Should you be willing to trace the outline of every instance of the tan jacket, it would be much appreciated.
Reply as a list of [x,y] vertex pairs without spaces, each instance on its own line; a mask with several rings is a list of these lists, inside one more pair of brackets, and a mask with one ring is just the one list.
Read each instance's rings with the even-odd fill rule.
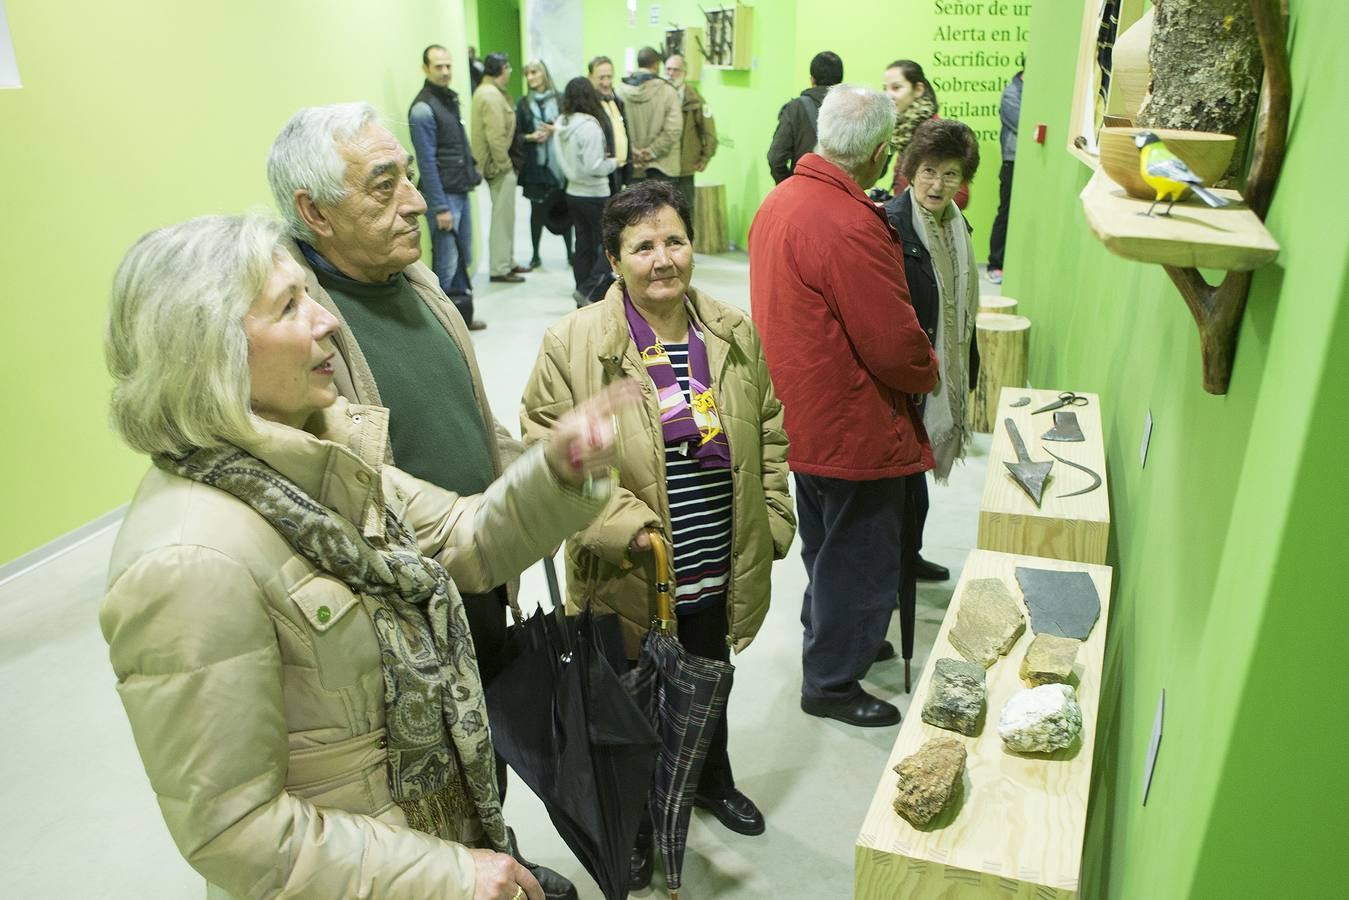
[[681,109],[683,120],[681,147],[680,172],[684,175],[693,175],[708,163],[716,151],[718,143],[714,119],[707,109],[705,102],[693,85],[686,82],[683,87],[683,96]]
[[680,166],[683,117],[677,92],[671,83],[657,76],[643,79],[638,85],[621,82],[627,122],[628,135],[633,154],[642,149],[650,150],[653,156],[649,163],[637,163],[634,156],[634,174],[639,177],[644,175],[648,167],[657,169],[666,176],[674,177],[685,174]]
[[[495,419],[489,406],[470,337],[462,317],[441,290],[434,272],[418,261],[403,271],[417,293],[436,317],[467,362],[473,385],[475,399],[489,431],[494,433],[495,443],[490,447],[494,476],[498,476],[523,452],[523,444]],[[338,319],[340,326],[333,339],[338,355],[333,360],[335,384],[340,395],[355,403],[378,406],[383,404],[374,377],[350,327],[328,293],[319,283],[307,259],[293,241],[287,240],[283,245],[305,272],[306,288],[310,296]],[[507,586],[510,605],[517,621],[521,618],[517,602],[518,580],[511,580]]]
[[[622,621],[629,654],[633,656],[651,618],[648,602],[654,597],[651,554],[629,558],[628,545],[642,527],[653,525],[670,534],[670,520],[657,396],[625,322],[621,289],[615,285],[601,302],[572,313],[548,330],[521,403],[521,428],[527,442],[542,440],[556,418],[621,376],[640,381],[645,402],[618,414],[623,451],[618,490],[602,516],[567,542],[568,606],[579,609],[591,591],[598,610],[616,612]],[[757,332],[747,315],[691,288],[689,295],[704,335],[716,401],[731,451],[733,485],[731,582],[728,589],[728,644],[738,652],[751,644],[768,611],[771,561],[783,558],[793,539],[796,522],[788,485],[783,411],[770,381]]]
[[471,151],[483,177],[490,180],[515,171],[509,153],[516,130],[515,108],[508,94],[491,79],[485,78],[472,96],[471,111]]
[[[465,847],[410,829],[389,791],[384,739],[385,705],[379,645],[366,609],[342,582],[317,570],[250,506],[223,491],[151,467],[137,491],[115,544],[100,620],[133,734],[170,833],[185,859],[212,884],[211,896],[347,898],[471,898],[475,887],[474,865]],[[459,497],[384,464],[388,411],[339,401],[309,423],[316,435],[268,423],[246,449],[291,479],[313,498],[373,534],[383,532],[380,498],[416,533],[422,552],[437,558],[463,590],[483,590],[519,572],[597,514],[605,500],[585,498],[557,482],[540,453],[532,451],[479,496]]]

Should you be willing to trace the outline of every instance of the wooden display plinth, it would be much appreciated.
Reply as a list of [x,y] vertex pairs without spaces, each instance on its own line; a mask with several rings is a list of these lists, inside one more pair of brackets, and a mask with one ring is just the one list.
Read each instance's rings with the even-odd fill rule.
[[976,338],[980,356],[980,370],[968,416],[968,424],[972,431],[989,434],[995,427],[999,392],[1005,387],[1019,388],[1025,384],[1029,341],[1030,319],[1020,316],[981,312],[976,317]]
[[986,295],[980,295],[978,303],[978,313],[989,313],[1011,315],[1016,314],[1018,305],[1015,299],[1009,297]]
[[724,184],[699,184],[695,186],[694,234],[694,249],[696,253],[717,254],[724,253],[729,249],[726,222],[726,202]]
[[[976,550],[968,556],[957,589],[913,695],[913,700],[883,771],[855,846],[855,899],[860,900],[981,900],[985,898],[1023,898],[1027,900],[1077,900],[1112,582],[1110,568]],[[1009,697],[1026,686],[1019,679],[1020,662],[1033,636],[1029,627],[1012,649],[987,671],[988,708],[982,730],[973,738],[923,723],[920,712],[928,696],[936,659],[961,657],[947,639],[967,581],[994,576],[1002,578],[1015,598],[1022,598],[1013,570],[1020,565],[1063,571],[1086,571],[1094,581],[1101,603],[1101,615],[1077,657],[1072,680],[1083,715],[1082,735],[1074,745],[1052,754],[1021,754],[1005,751],[996,728]],[[968,754],[962,785],[946,810],[925,828],[917,829],[893,810],[897,778],[893,767],[933,737],[953,737],[965,744]]]
[[[1086,406],[1062,407],[1074,411],[1086,440],[1078,443],[1041,441],[1041,436],[1054,427],[1053,412],[1032,415],[1032,411],[1054,401],[1061,391],[1004,388],[998,406],[981,504],[977,546],[982,549],[1093,563],[1104,563],[1110,530],[1109,482],[1106,474],[1099,400],[1096,394],[1081,394],[1089,400]],[[1003,420],[1010,417],[1015,422],[1033,461],[1052,461],[1042,448],[1047,447],[1060,457],[1089,467],[1102,477],[1102,484],[1091,493],[1065,498],[1059,496],[1091,485],[1089,475],[1054,460],[1039,509],[1016,483],[1002,462],[1017,460]],[[1028,396],[1032,402],[1022,407],[1011,407],[1012,401]]]

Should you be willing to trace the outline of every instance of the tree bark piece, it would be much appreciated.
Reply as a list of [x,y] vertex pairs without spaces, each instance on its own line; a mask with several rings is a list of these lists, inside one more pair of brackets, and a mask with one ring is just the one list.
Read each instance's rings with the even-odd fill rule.
[[1228,169],[1227,179],[1240,175],[1260,91],[1263,62],[1254,18],[1249,0],[1157,0],[1149,58],[1152,84],[1135,121],[1138,126],[1216,132],[1235,135],[1238,149]]
[[717,254],[728,252],[725,186],[720,184],[695,185],[694,234],[694,249],[696,253]]
[[1015,315],[1017,310],[1017,301],[1011,297],[993,296],[985,296],[981,295],[977,312],[1010,315]]
[[1025,385],[1031,321],[1026,317],[993,313],[979,313],[976,319],[976,335],[980,356],[980,371],[969,413],[969,426],[974,432],[991,433],[996,423],[1000,394],[1003,387],[1021,387]]

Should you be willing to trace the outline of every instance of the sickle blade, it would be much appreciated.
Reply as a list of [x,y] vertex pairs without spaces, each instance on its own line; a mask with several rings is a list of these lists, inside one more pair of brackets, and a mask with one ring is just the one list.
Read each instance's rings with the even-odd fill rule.
[[1102,484],[1102,478],[1088,467],[1060,457],[1042,446],[1043,450],[1055,459],[1071,467],[1079,470],[1087,474],[1093,479],[1093,483],[1088,487],[1071,493],[1058,495],[1058,499],[1072,497],[1092,492]]

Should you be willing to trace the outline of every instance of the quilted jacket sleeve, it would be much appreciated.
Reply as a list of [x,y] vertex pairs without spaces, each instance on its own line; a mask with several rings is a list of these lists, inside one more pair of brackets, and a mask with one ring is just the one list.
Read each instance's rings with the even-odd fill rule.
[[481,494],[469,496],[458,495],[394,469],[391,473],[409,501],[403,518],[416,532],[423,553],[436,556],[461,590],[472,593],[484,592],[512,578],[546,555],[567,537],[593,520],[604,507],[609,495],[609,480],[599,481],[588,495],[563,484],[553,473],[544,456],[542,443],[531,447]]
[[794,538],[797,525],[793,501],[790,493],[788,467],[788,439],[784,429],[784,414],[782,404],[777,397],[770,377],[762,347],[756,335],[753,346],[755,357],[755,377],[760,389],[761,403],[761,469],[775,559],[784,559]]
[[[533,370],[522,397],[520,414],[522,435],[527,444],[544,440],[556,419],[575,406],[567,349],[562,339],[552,330],[545,337]],[[643,527],[661,527],[661,519],[649,506],[628,489],[615,485],[609,502],[600,516],[575,535],[575,540],[583,547],[611,564],[620,565],[627,560],[628,545]]]
[[213,550],[188,545],[155,550],[136,561],[112,586],[99,613],[121,697],[148,777],[173,840],[189,864],[206,878],[239,898],[472,898],[476,879],[472,858],[464,847],[366,816],[316,806],[287,792],[288,740],[282,693],[282,666],[278,642],[261,588],[242,565]]

